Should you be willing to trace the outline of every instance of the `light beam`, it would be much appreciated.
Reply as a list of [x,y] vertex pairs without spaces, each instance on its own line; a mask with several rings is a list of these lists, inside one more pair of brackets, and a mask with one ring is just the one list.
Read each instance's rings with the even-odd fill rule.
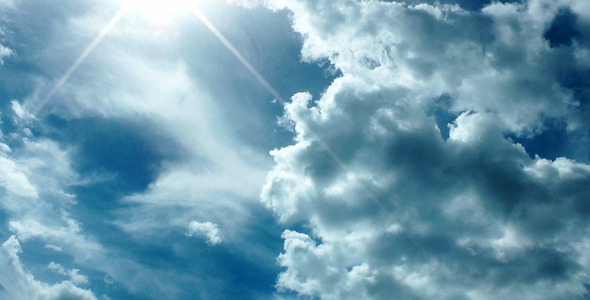
[[[196,7],[192,7],[192,11],[203,23],[220,41],[238,60],[254,77],[259,83],[283,105],[287,103],[272,86],[249,62],[224,36]],[[345,164],[338,156],[325,142],[318,138],[315,139],[332,160],[345,171],[349,171],[349,168]],[[368,188],[361,184],[361,187],[370,200],[389,216],[391,216],[388,209],[381,202]],[[317,136],[314,132],[310,130],[312,135]]]
[[255,78],[258,82],[278,100],[283,104],[285,103],[284,99],[280,95],[265,79],[249,62],[224,36],[200,11],[196,8],[193,8],[192,11],[202,22],[220,41],[238,60]]
[[47,103],[54,95],[68,80],[72,75],[87,58],[125,14],[128,8],[122,7],[111,20],[97,36],[93,40],[85,49],[77,59],[72,65],[65,73],[55,84],[49,92],[35,105],[31,111],[33,115],[36,115]]

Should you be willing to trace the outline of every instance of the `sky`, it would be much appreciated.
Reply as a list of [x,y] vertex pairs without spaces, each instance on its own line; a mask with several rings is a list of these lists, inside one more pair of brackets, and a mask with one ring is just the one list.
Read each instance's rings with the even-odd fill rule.
[[317,0],[53,0],[0,0],[0,299],[564,299],[590,299],[590,3],[586,0],[439,1]]

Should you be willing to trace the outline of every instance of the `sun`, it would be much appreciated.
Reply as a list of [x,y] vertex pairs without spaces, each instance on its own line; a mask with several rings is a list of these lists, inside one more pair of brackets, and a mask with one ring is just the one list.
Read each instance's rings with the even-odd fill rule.
[[167,18],[175,14],[181,13],[193,10],[198,0],[120,0],[127,9],[141,12],[142,13],[158,19],[163,18]]

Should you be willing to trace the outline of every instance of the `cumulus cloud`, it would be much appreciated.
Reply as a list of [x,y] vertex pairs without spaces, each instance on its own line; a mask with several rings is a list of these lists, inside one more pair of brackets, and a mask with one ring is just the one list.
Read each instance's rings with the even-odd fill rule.
[[196,236],[197,237],[206,238],[209,244],[214,245],[221,243],[222,239],[220,235],[220,231],[217,225],[210,222],[203,222],[205,223],[194,221],[189,224],[188,229],[190,230],[185,234],[190,237]]
[[[327,60],[343,73],[317,100],[307,93],[297,93],[285,107],[285,119],[290,122],[296,135],[295,144],[271,152],[275,162],[260,197],[286,226],[304,225],[308,232],[284,231],[284,251],[277,260],[284,269],[278,279],[277,288],[291,290],[305,296],[333,299],[558,299],[587,297],[590,272],[588,254],[590,165],[567,157],[552,159],[540,157],[509,137],[530,138],[543,133],[557,123],[566,124],[565,136],[587,128],[588,82],[585,76],[590,70],[581,57],[589,48],[588,14],[579,10],[585,1],[555,1],[533,0],[520,4],[493,3],[474,13],[455,5],[434,3],[410,4],[388,1],[329,1],[287,0],[270,2],[273,7],[291,10],[294,29],[303,36],[303,58],[309,61]],[[559,41],[552,37],[552,30],[567,35]]]
[[[83,289],[76,286],[76,282],[66,280],[52,285],[37,280],[29,273],[24,268],[19,258],[18,254],[22,252],[20,245],[15,236],[11,236],[8,240],[3,243],[0,252],[0,262],[3,267],[0,272],[0,284],[3,288],[0,291],[0,296],[5,299],[37,299],[41,300],[52,299],[62,299],[95,300],[97,299],[90,290]],[[80,278],[76,271],[77,279],[81,279]],[[53,265],[54,268],[59,265]]]

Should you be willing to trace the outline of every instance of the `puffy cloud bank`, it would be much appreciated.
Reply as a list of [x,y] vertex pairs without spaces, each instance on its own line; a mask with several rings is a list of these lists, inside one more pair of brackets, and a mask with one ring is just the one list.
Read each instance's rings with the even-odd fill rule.
[[[590,17],[587,0],[533,0],[518,4],[493,3],[477,11],[468,11],[457,5],[433,3],[337,0],[286,0],[265,2],[273,8],[290,10],[294,29],[303,36],[303,58],[310,61],[328,61],[343,74],[317,100],[307,93],[297,93],[285,107],[284,119],[296,133],[295,144],[271,152],[276,163],[267,180],[260,198],[290,230],[283,232],[284,250],[277,262],[284,268],[278,279],[277,288],[295,291],[301,295],[331,299],[576,299],[588,297],[590,266],[590,167],[587,156],[566,157],[588,144],[575,142],[588,137],[590,53]],[[547,148],[559,146],[542,139],[547,132],[558,130],[567,144],[556,157],[539,157],[531,141],[540,141]]]

